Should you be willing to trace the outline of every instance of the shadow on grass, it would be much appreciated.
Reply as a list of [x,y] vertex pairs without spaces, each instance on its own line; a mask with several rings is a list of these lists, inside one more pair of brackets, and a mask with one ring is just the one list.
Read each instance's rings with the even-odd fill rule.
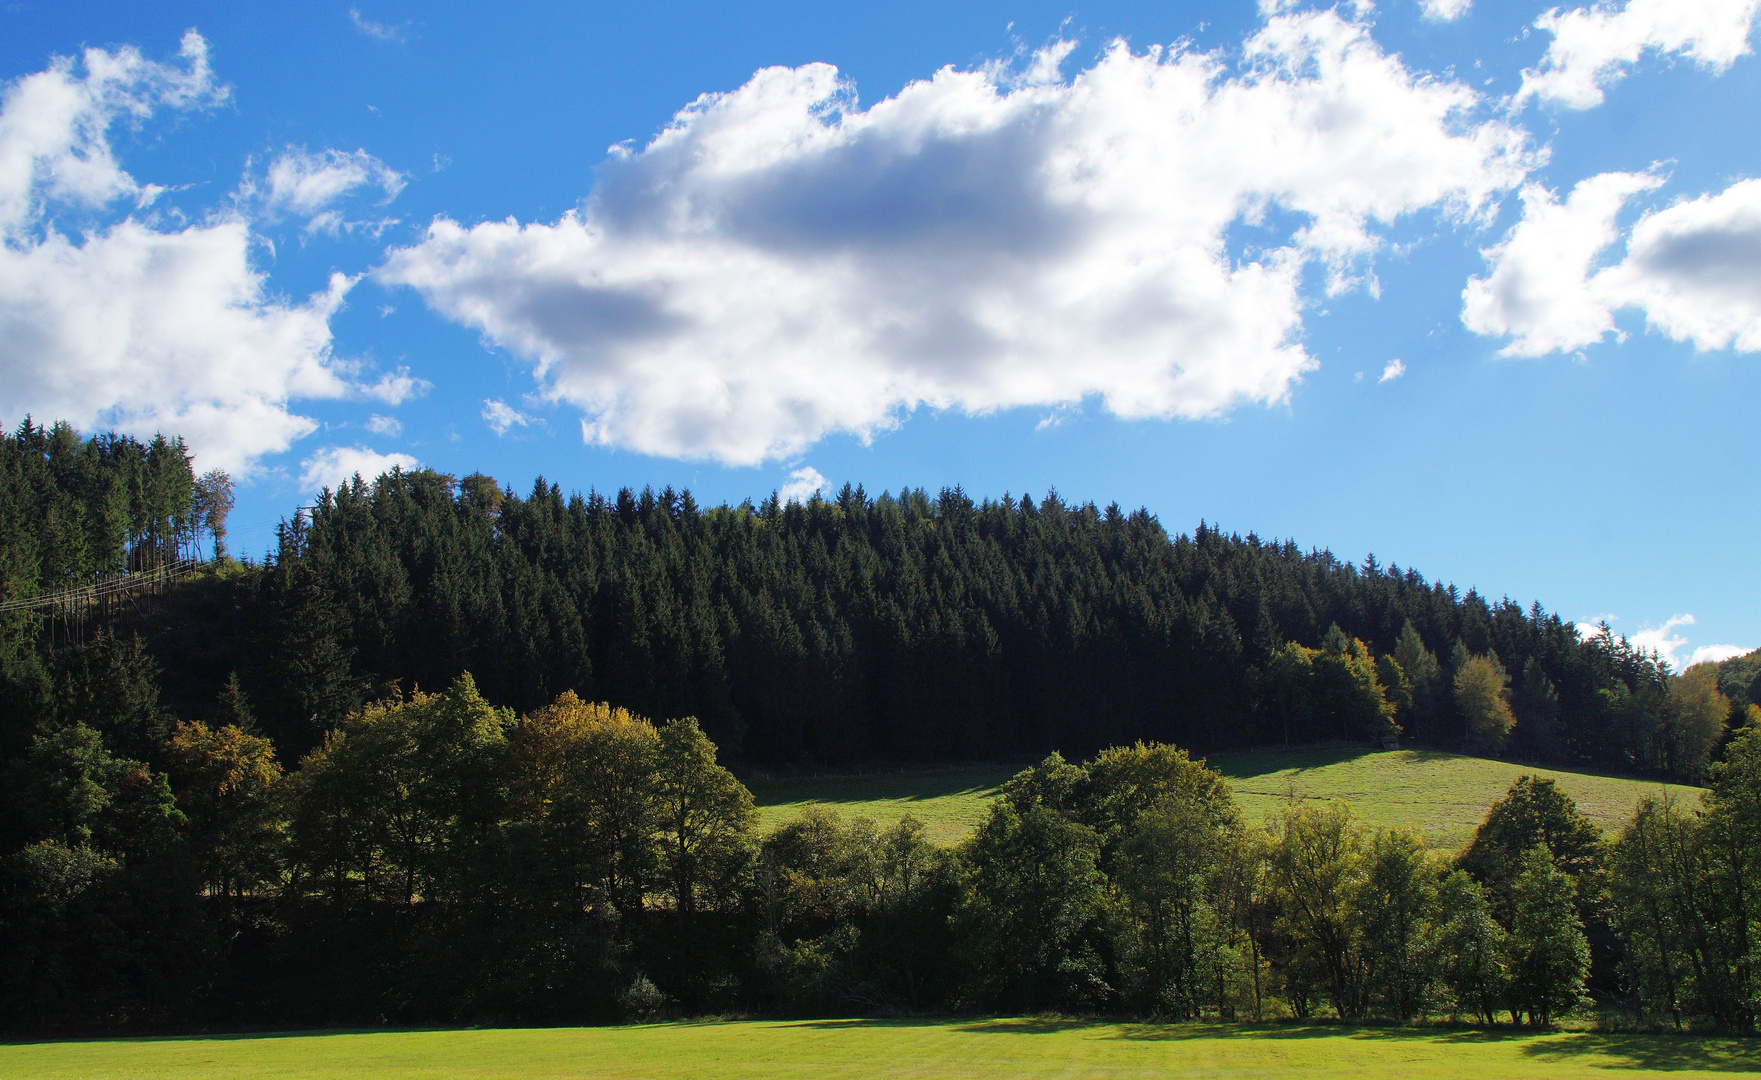
[[1600,1067],[1647,1069],[1657,1071],[1695,1070],[1712,1072],[1761,1073],[1761,1040],[1696,1035],[1573,1033],[1540,1041],[1523,1048],[1524,1054],[1538,1061],[1557,1062],[1586,1062]]
[[85,1036],[75,1035],[46,1036],[39,1038],[0,1038],[0,1046],[23,1046],[71,1043],[169,1043],[321,1038],[347,1036],[401,1034],[425,1032],[447,1032],[461,1029],[444,1027],[396,1028],[362,1027],[358,1028],[315,1028],[276,1030],[234,1031],[157,1035],[150,1034]]
[[962,796],[988,798],[996,794],[1002,783],[1018,771],[1017,767],[985,765],[916,772],[759,781],[749,781],[748,786],[758,807],[814,802],[830,805],[882,801],[910,802]]
[[1214,754],[1206,763],[1230,780],[1245,780],[1286,771],[1299,775],[1307,771],[1326,768],[1380,752],[1366,747],[1299,748],[1287,751],[1255,751]]

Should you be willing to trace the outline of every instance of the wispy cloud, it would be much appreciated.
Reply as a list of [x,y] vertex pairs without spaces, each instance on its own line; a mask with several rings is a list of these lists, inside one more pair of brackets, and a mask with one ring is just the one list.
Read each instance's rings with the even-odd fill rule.
[[1402,377],[1406,373],[1407,367],[1401,359],[1395,358],[1385,366],[1378,380],[1379,383],[1386,383]]
[[410,369],[406,366],[384,375],[375,383],[358,387],[358,392],[365,396],[379,400],[394,408],[408,400],[425,395],[433,386],[432,382],[411,374]]
[[499,437],[515,426],[527,427],[534,422],[534,418],[515,409],[500,399],[485,399],[481,414],[482,418]]
[[1422,13],[1425,19],[1436,22],[1449,22],[1461,17],[1470,9],[1473,0],[1419,0]]
[[375,40],[400,43],[406,41],[412,24],[409,20],[396,24],[388,24],[372,20],[362,15],[358,8],[351,7],[348,13],[351,22],[358,31]]

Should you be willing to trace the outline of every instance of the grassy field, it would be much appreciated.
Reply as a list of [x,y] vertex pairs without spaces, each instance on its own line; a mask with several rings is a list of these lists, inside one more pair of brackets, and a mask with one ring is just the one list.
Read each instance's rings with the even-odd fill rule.
[[232,1080],[236,1078],[359,1078],[363,1080],[561,1078],[685,1080],[888,1078],[1187,1077],[1424,1078],[1549,1078],[1707,1076],[1761,1071],[1761,1046],[1753,1041],[1655,1036],[1314,1027],[1246,1027],[1133,1025],[1027,1019],[971,1021],[712,1022],[604,1028],[324,1033],[218,1038],[135,1039],[0,1045],[0,1075],[10,1080]]
[[999,786],[1020,769],[1016,766],[985,765],[912,772],[871,773],[867,775],[748,782],[758,808],[761,827],[767,830],[800,816],[809,805],[822,804],[836,809],[847,817],[861,815],[872,817],[885,828],[909,813],[925,823],[927,837],[934,843],[951,846],[977,828]]
[[[1249,823],[1257,823],[1291,796],[1348,799],[1365,822],[1378,827],[1409,825],[1420,827],[1433,845],[1454,849],[1468,840],[1489,807],[1519,776],[1531,773],[1555,779],[1587,815],[1609,829],[1621,826],[1641,796],[1663,790],[1656,782],[1538,768],[1429,750],[1310,749],[1218,755],[1209,762],[1229,778]],[[806,806],[817,803],[832,806],[847,816],[866,814],[887,825],[909,812],[926,822],[929,837],[941,844],[956,843],[977,825],[1000,784],[1016,771],[1015,767],[977,766],[930,771],[750,783],[766,829],[798,816]],[[1700,789],[1675,786],[1670,789],[1687,804],[1696,802]]]

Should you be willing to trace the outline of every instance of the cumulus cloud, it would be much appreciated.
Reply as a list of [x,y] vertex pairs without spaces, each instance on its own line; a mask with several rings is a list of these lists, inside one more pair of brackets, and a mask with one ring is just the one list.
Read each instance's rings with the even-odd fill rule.
[[303,461],[300,482],[302,489],[314,494],[325,488],[335,490],[358,475],[369,481],[394,468],[411,470],[419,467],[419,461],[408,454],[396,452],[383,454],[361,445],[349,447],[332,446],[321,449]]
[[1606,271],[1606,290],[1614,303],[1638,307],[1645,312],[1649,325],[1674,339],[1691,342],[1702,351],[1730,346],[1744,352],[1761,351],[1761,179],[1739,181],[1720,193],[1684,201],[1644,214],[1630,232],[1625,260]]
[[1535,27],[1554,36],[1537,67],[1524,72],[1518,103],[1536,98],[1574,109],[1592,108],[1604,102],[1604,89],[1625,77],[1627,70],[1647,52],[1687,57],[1705,69],[1720,73],[1751,50],[1748,40],[1761,0],[1631,0],[1623,6],[1602,5],[1565,11],[1554,7],[1535,21]]
[[807,466],[793,470],[790,474],[790,479],[779,490],[779,497],[784,502],[806,502],[815,495],[828,491],[832,484],[815,468]]
[[[159,430],[184,434],[205,466],[246,472],[261,455],[281,451],[316,425],[289,409],[291,399],[341,397],[355,392],[347,366],[332,362],[330,322],[352,282],[334,275],[326,289],[300,302],[272,295],[248,258],[254,240],[246,220],[222,214],[197,224],[168,229],[152,218],[113,215],[146,206],[160,189],[139,183],[116,163],[106,132],[118,121],[142,122],[161,109],[193,109],[224,100],[227,91],[212,77],[205,40],[192,32],[183,38],[180,64],[159,64],[132,48],[87,50],[79,60],[57,59],[44,71],[14,80],[0,95],[0,342],[0,413],[15,418],[27,412],[89,427],[109,427],[144,435]],[[76,239],[56,227],[68,212],[95,215]]]
[[402,434],[402,422],[394,417],[375,414],[370,417],[365,426],[369,432],[394,438]]
[[527,427],[533,422],[533,418],[515,409],[500,399],[486,399],[481,413],[482,418],[499,437],[515,426]]
[[1472,278],[1464,290],[1463,323],[1471,330],[1484,335],[1514,337],[1503,351],[1505,355],[1535,356],[1577,348],[1599,340],[1615,328],[1606,290],[1593,279],[1592,270],[1599,256],[1619,238],[1615,220],[1629,196],[1658,187],[1662,180],[1652,174],[1602,173],[1579,182],[1563,204],[1544,185],[1528,184],[1522,190],[1523,216],[1502,242],[1484,252],[1492,271],[1484,278]]
[[1513,337],[1504,354],[1530,356],[1580,348],[1600,341],[1615,330],[1615,312],[1628,307],[1643,311],[1650,328],[1703,350],[1731,347],[1744,352],[1761,351],[1761,180],[1741,180],[1720,193],[1682,201],[1644,213],[1626,234],[1624,258],[1598,268],[1600,257],[1623,238],[1616,219],[1628,200],[1663,183],[1655,174],[1603,173],[1579,182],[1563,203],[1539,184],[1523,188],[1524,215],[1501,243],[1485,252],[1491,270],[1486,277],[1471,279],[1464,293],[1463,324],[1481,334]]
[[[1116,43],[1093,66],[1066,79],[1058,71],[1069,44],[1039,54],[1027,71],[945,69],[864,110],[832,66],[763,69],[735,92],[702,96],[641,150],[615,150],[582,208],[552,223],[434,221],[421,243],[394,252],[377,272],[382,283],[413,286],[435,310],[533,363],[543,394],[582,408],[587,440],[657,454],[745,464],[794,455],[830,432],[872,437],[921,405],[977,413],[1024,406],[1059,407],[1093,398],[1118,417],[1209,418],[1249,403],[1278,403],[1316,362],[1300,343],[1303,271],[1319,266],[1337,290],[1365,281],[1385,224],[1421,211],[1469,221],[1521,180],[1535,157],[1522,131],[1478,113],[1484,102],[1464,84],[1413,74],[1357,25],[1328,10],[1275,17],[1233,59],[1177,47],[1138,53]],[[1264,245],[1242,249],[1237,227],[1263,225]],[[1267,226],[1275,209],[1299,226],[1279,233]]]
[[1385,383],[1399,378],[1405,374],[1407,369],[1403,361],[1396,357],[1385,366],[1378,380],[1379,383]]

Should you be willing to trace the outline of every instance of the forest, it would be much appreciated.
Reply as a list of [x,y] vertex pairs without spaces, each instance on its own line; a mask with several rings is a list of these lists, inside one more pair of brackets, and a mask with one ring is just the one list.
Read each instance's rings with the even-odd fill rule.
[[[196,473],[181,440],[96,436],[26,423],[0,443],[0,603],[0,1028],[21,1033],[301,1024],[566,1023],[716,1010],[818,1015],[897,1010],[1114,1012],[1163,1017],[1455,1018],[1545,1024],[1596,1000],[1643,1022],[1754,1030],[1761,813],[1761,654],[1677,672],[1618,637],[1400,570],[1210,528],[1171,537],[1149,513],[1008,496],[976,503],[958,490],[702,508],[682,492],[568,495],[541,481],[523,498],[486,477],[396,472],[344,486],[284,523],[261,561],[225,555],[229,479]],[[1606,836],[1546,781],[1519,781],[1462,852],[1430,852],[1416,832],[1364,829],[1344,804],[1296,802],[1267,824],[1245,821],[1203,753],[1247,746],[1386,740],[1708,783],[1704,806],[1648,801],[1618,835]],[[963,761],[1026,762],[975,836],[957,848],[934,848],[911,821],[889,829],[818,813],[761,836],[739,770]],[[148,604],[68,635],[22,600],[201,554],[204,568]]]

